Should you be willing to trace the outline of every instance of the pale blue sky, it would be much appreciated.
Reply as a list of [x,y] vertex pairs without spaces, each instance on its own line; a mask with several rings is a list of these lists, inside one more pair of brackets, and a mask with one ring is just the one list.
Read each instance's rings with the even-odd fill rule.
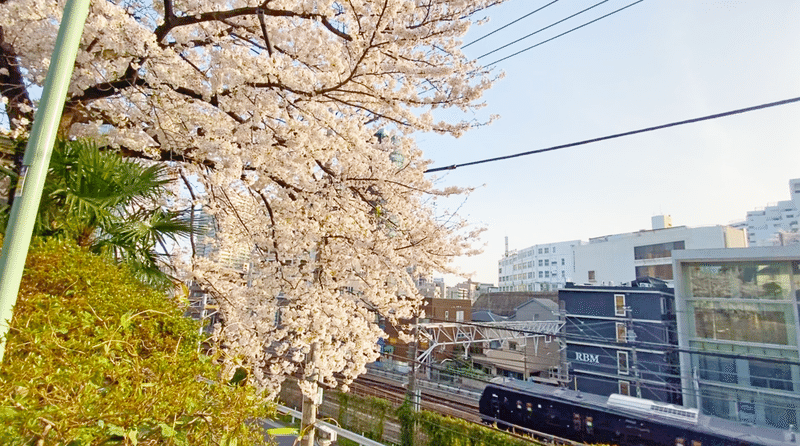
[[[497,65],[507,74],[486,96],[488,106],[477,115],[499,114],[502,118],[490,126],[471,131],[459,139],[429,135],[418,135],[417,142],[436,167],[552,146],[800,96],[800,0],[646,0],[639,4]],[[473,223],[486,226],[484,255],[456,261],[461,269],[478,273],[472,279],[497,283],[497,264],[508,235],[511,250],[534,244],[579,239],[650,228],[650,218],[658,213],[671,214],[675,225],[697,226],[729,223],[744,218],[747,211],[788,197],[788,179],[800,177],[800,102],[751,113],[527,157],[464,168],[438,175],[440,185],[480,186],[460,210]],[[594,0],[563,0],[464,50],[473,58],[598,2]],[[552,0],[513,0],[485,12],[492,21],[471,31],[465,40],[469,42],[547,3]],[[610,0],[598,8],[484,59],[488,63],[633,2],[629,0]],[[457,278],[447,277],[448,284],[454,284]]]

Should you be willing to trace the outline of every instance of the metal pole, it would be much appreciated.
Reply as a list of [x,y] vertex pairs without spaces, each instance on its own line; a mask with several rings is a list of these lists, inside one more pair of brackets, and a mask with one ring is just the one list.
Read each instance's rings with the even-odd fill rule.
[[315,442],[317,413],[319,407],[322,403],[321,393],[318,381],[319,377],[318,371],[319,355],[320,357],[318,341],[316,341],[311,344],[309,353],[310,357],[311,370],[307,372],[304,380],[308,381],[313,389],[313,396],[308,396],[302,393],[302,411],[301,428],[303,435],[299,442],[300,446],[314,446]]
[[417,347],[419,343],[419,319],[418,315],[415,315],[414,320],[414,340],[407,353],[410,364],[408,379],[407,397],[410,399],[414,412],[418,412],[420,408],[420,399],[421,395],[418,387],[416,378],[417,370]]
[[631,346],[631,367],[633,371],[636,391],[636,396],[641,399],[641,379],[638,365],[638,361],[636,345],[636,335],[634,329],[632,315],[632,307],[629,306],[625,308],[627,316],[626,321],[626,337]]
[[68,0],[63,14],[38,110],[36,112],[29,140],[26,149],[7,228],[0,261],[0,362],[2,362],[5,349],[5,342],[17,297],[24,266],[48,168],[53,146],[56,136],[85,21],[88,15],[89,0]]
[[[558,375],[559,386],[565,387],[570,383],[569,370],[569,365],[567,353],[566,337],[564,336],[559,337],[560,357]],[[566,335],[565,325],[566,327],[566,302],[562,300],[559,300],[559,320],[562,326],[562,334]],[[577,380],[575,384],[577,387]]]

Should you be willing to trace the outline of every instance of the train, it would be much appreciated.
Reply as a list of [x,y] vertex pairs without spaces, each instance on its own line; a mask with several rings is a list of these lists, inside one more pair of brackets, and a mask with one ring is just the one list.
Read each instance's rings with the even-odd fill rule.
[[583,393],[579,391],[524,381],[505,379],[487,384],[479,401],[479,410],[483,422],[507,430],[519,427],[578,442],[592,444],[608,444],[620,446],[783,446],[800,445],[800,435],[793,431],[747,424],[705,415],[695,409],[617,394],[613,394],[607,397]]

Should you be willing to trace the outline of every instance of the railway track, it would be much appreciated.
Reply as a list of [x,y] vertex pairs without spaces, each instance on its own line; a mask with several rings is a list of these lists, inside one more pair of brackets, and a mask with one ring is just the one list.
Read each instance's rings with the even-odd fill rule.
[[[420,404],[422,408],[430,411],[474,422],[481,422],[478,408],[478,400],[456,395],[449,395],[437,390],[421,387],[421,400]],[[364,396],[373,396],[383,398],[399,404],[403,402],[406,394],[406,388],[400,383],[385,378],[368,375],[362,375],[351,384],[351,392]]]
[[[453,417],[458,418],[496,430],[501,430],[494,427],[488,426],[483,423],[479,412],[478,399],[469,398],[461,395],[450,394],[423,387],[421,394],[421,407],[426,410]],[[366,396],[373,396],[388,399],[399,404],[405,399],[406,389],[402,384],[392,380],[372,375],[361,375],[351,386],[351,392]],[[513,432],[502,430],[505,434],[532,441],[536,441],[548,445],[584,446],[584,444],[552,435],[528,429],[523,427],[515,426]]]
[[[482,423],[478,403],[478,399],[421,386],[421,408],[432,412],[465,420],[488,428],[497,429]],[[403,403],[406,396],[406,389],[404,384],[395,380],[380,376],[366,374],[357,378],[350,386],[350,393],[360,396],[382,398],[398,406]],[[506,434],[547,445],[563,445],[580,446],[584,444],[521,427],[515,426],[513,432],[502,430]],[[391,420],[386,420],[384,426],[384,439],[398,443],[400,426]],[[338,412],[338,401],[326,398],[325,402],[320,409],[332,416]],[[294,391],[299,396],[300,392]]]

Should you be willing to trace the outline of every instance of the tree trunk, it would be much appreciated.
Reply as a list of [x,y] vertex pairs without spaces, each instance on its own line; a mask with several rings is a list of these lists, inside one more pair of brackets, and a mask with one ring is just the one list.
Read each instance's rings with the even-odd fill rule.
[[[0,25],[0,96],[6,97],[8,101],[5,107],[10,128],[15,129],[19,127],[30,127],[34,118],[32,103],[29,97],[20,68],[20,64],[16,53],[10,42],[6,42],[4,38],[4,29]],[[13,158],[14,171],[18,176],[21,172],[24,152],[24,146],[15,143]],[[12,177],[9,184],[7,205],[12,206],[17,179]],[[24,125],[22,119],[27,120]]]
[[305,380],[310,384],[312,391],[310,396],[303,393],[302,398],[302,409],[301,432],[303,435],[300,442],[300,446],[314,446],[315,432],[316,432],[315,425],[318,405],[320,401],[317,400],[319,386],[317,380],[318,376],[316,366],[319,359],[319,350],[316,342],[311,345],[310,355],[311,359],[310,368],[306,374]]

